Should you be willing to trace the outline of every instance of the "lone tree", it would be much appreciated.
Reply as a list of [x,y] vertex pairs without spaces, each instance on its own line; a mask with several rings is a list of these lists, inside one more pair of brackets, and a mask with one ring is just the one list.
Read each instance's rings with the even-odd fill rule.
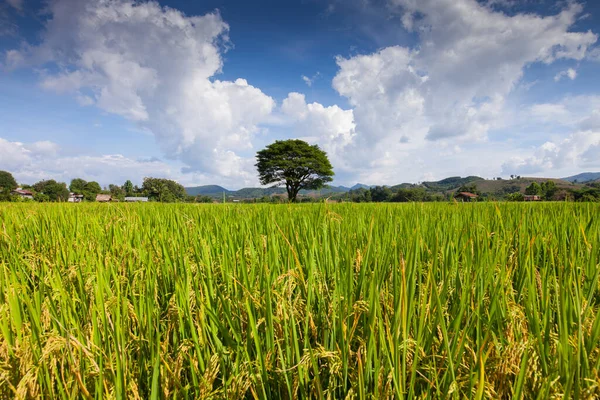
[[322,188],[326,183],[331,182],[334,174],[331,163],[328,159],[327,154],[316,145],[311,145],[301,140],[287,140],[283,141],[276,141],[257,153],[257,167],[261,184],[265,185],[273,183],[277,186],[285,185],[289,201],[295,202],[299,191],[303,189],[314,190]]

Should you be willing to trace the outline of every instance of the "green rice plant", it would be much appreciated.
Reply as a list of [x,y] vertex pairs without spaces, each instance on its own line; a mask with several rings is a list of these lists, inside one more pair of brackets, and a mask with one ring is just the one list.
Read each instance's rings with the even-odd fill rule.
[[325,399],[444,398],[600,398],[600,226],[598,205],[581,203],[375,204],[212,205],[168,204],[10,204],[0,204],[0,398],[188,399],[205,398],[321,398]]

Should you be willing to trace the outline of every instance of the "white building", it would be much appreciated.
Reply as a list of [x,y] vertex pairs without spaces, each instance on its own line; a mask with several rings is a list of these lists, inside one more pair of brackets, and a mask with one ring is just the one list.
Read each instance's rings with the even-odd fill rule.
[[78,203],[83,201],[84,195],[71,193],[69,195],[68,202],[74,203]]
[[148,197],[126,197],[124,198],[125,202],[148,202]]

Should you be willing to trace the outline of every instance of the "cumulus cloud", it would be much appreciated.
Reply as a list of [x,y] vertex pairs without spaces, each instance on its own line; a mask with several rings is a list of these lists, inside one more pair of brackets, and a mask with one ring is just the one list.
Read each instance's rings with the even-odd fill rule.
[[307,104],[304,94],[292,92],[283,102],[281,108],[282,113],[290,119],[290,125],[294,127],[294,133],[296,137],[319,144],[328,152],[333,163],[340,169],[344,169],[346,163],[344,155],[347,146],[352,143],[355,135],[355,128],[353,110],[345,110],[336,105],[326,107],[317,102]]
[[10,170],[20,183],[32,183],[45,179],[53,179],[69,183],[72,178],[79,177],[88,180],[95,180],[104,185],[115,183],[121,184],[128,179],[140,184],[145,176],[152,176],[172,178],[180,178],[181,174],[168,164],[157,159],[143,160],[131,159],[119,154],[94,156],[90,155],[79,155],[75,156],[62,154],[59,146],[55,143],[48,141],[29,143],[13,142],[0,137],[0,170]]
[[555,127],[565,127],[571,130],[595,130],[600,129],[600,96],[592,95],[582,95],[578,96],[567,96],[558,102],[552,103],[540,103],[534,104],[524,110],[521,116],[522,119],[535,124],[550,124]]
[[572,134],[562,140],[554,142],[550,141],[543,144],[533,151],[533,155],[526,157],[514,157],[503,164],[502,169],[503,174],[534,174],[545,171],[558,170],[575,170],[579,168],[600,168],[600,131],[581,131]]
[[18,142],[10,142],[1,138],[0,139],[0,165],[4,169],[8,170],[12,170],[16,168],[23,163],[31,160],[31,155],[29,150],[22,143]]
[[153,133],[168,158],[184,161],[188,171],[201,171],[229,176],[243,173],[241,159],[238,152],[248,148],[261,123],[270,115],[276,104],[273,99],[243,79],[224,81],[213,79],[221,70],[229,28],[217,11],[200,16],[187,16],[177,10],[161,6],[155,2],[135,2],[131,0],[52,0],[47,7],[52,17],[48,20],[41,44],[7,52],[6,65],[13,67],[53,64],[53,68],[44,71],[41,76],[43,88],[61,93],[72,93],[82,105],[93,105],[105,111],[122,116]]
[[[413,166],[420,163],[421,157],[439,160],[447,157],[448,152],[454,153],[446,169],[437,165],[426,173],[441,176],[461,170],[455,164],[467,165],[478,142],[485,143],[490,132],[499,132],[517,122],[518,114],[509,102],[514,91],[520,84],[525,68],[533,63],[550,64],[559,59],[582,60],[599,37],[593,32],[575,32],[571,29],[584,9],[581,5],[570,1],[557,15],[543,16],[532,14],[508,14],[498,11],[498,2],[483,3],[473,0],[389,0],[390,10],[401,16],[399,28],[414,32],[419,39],[415,47],[390,46],[373,53],[337,58],[339,70],[333,81],[333,88],[348,100],[353,109],[355,132],[353,143],[347,147],[348,162],[368,168],[372,177],[385,175],[385,169],[406,173]],[[553,119],[562,112],[560,105],[548,106],[540,105],[530,112]],[[503,161],[498,157],[506,151],[486,159],[499,171]],[[460,155],[452,150],[458,143],[465,153]],[[576,78],[576,70],[564,72],[571,79]]]
[[432,141],[450,139],[472,140],[485,138],[489,130],[500,126],[507,98],[522,77],[524,67],[535,62],[550,64],[558,59],[583,60],[588,48],[597,41],[597,35],[591,32],[570,32],[571,28],[582,11],[582,5],[571,3],[557,15],[543,17],[532,14],[518,14],[510,16],[474,0],[390,0],[391,8],[402,14],[401,20],[404,28],[417,34],[419,38],[419,45],[412,49],[398,46],[384,48],[376,53],[337,59],[340,69],[333,82],[333,87],[353,105],[359,137],[369,135],[362,141],[373,144],[389,135],[423,138]]
[[557,132],[554,139],[545,141],[540,145],[534,148],[524,149],[521,154],[509,158],[502,166],[502,173],[507,174],[534,174],[553,171],[575,171],[581,168],[600,168],[600,157],[596,157],[600,146],[600,96],[581,95],[583,96],[568,96],[555,103],[542,103],[533,105],[522,114],[522,119],[534,125],[551,127]]
[[0,169],[13,170],[20,168],[22,165],[26,165],[35,161],[43,159],[47,157],[56,156],[58,152],[58,145],[49,141],[39,141],[31,143],[13,142],[0,138]]
[[555,74],[554,81],[556,82],[560,81],[563,77],[567,77],[571,80],[575,80],[577,76],[577,72],[576,70],[572,68],[567,68],[569,69],[559,72],[556,76]]

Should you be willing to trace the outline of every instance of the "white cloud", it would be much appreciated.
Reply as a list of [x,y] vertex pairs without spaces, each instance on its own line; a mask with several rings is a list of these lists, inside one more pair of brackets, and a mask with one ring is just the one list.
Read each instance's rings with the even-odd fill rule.
[[535,104],[531,106],[530,111],[530,116],[541,122],[556,122],[560,120],[563,121],[570,118],[572,116],[564,104],[557,104],[543,103],[541,104]]
[[548,174],[552,176],[563,176],[575,173],[582,168],[600,168],[600,158],[597,157],[600,144],[600,96],[581,95],[583,96],[568,96],[556,103],[545,103],[535,104],[523,111],[520,117],[523,131],[529,131],[534,127],[543,132],[545,138],[542,144],[536,147],[520,148],[515,149],[515,154],[502,164],[502,170],[503,174]]
[[27,151],[28,150],[33,154],[38,157],[50,157],[58,155],[59,150],[59,146],[57,144],[50,141],[38,141],[26,146]]
[[2,138],[0,138],[0,169],[13,170],[20,168],[22,165],[26,165],[38,160],[51,156],[56,156],[58,152],[58,147],[55,143],[48,141],[41,141],[30,143],[12,142]]
[[316,74],[311,77],[310,77],[303,75],[301,77],[303,81],[307,84],[307,86],[311,87],[314,82],[319,78],[320,74],[318,71]]
[[577,76],[577,72],[576,70],[572,68],[567,68],[569,69],[560,72],[554,77],[554,81],[556,82],[560,81],[563,77],[567,77],[571,80],[575,80]]
[[600,168],[600,157],[598,157],[600,146],[600,131],[578,131],[559,141],[554,142],[548,141],[534,150],[533,155],[526,157],[514,157],[503,164],[502,169],[503,174],[533,174],[555,170],[560,171],[575,171],[582,168]]
[[[354,146],[349,146],[349,161],[356,165],[368,166],[374,175],[384,162],[386,169],[407,172],[405,157],[417,164],[421,154],[428,154],[437,176],[445,170],[430,158],[437,160],[446,149],[462,142],[464,154],[453,156],[456,161],[480,156],[472,151],[478,141],[486,142],[490,131],[499,131],[512,125],[517,117],[511,110],[516,107],[508,104],[523,75],[525,67],[534,63],[550,64],[559,59],[583,60],[587,51],[598,39],[595,33],[570,31],[584,8],[573,1],[556,15],[517,14],[510,16],[474,0],[390,0],[391,10],[399,12],[404,29],[415,32],[420,40],[414,48],[394,46],[384,48],[374,53],[346,58],[338,57],[339,71],[333,81],[333,88],[348,100],[353,109],[356,127]],[[552,109],[541,105],[531,111],[541,116],[561,110],[559,105]],[[495,156],[488,163],[494,162],[498,172],[503,161]],[[574,80],[577,71],[566,70],[566,76]],[[446,174],[460,169],[452,165],[446,168]]]
[[222,170],[219,175],[195,171],[183,173],[180,164],[166,162],[155,157],[147,159],[136,159],[119,154],[94,155],[86,154],[67,154],[55,143],[48,141],[42,141],[30,143],[14,142],[0,137],[0,170],[9,170],[20,183],[32,184],[40,180],[51,179],[68,183],[75,177],[97,181],[103,186],[110,184],[121,184],[128,179],[141,186],[144,178],[149,176],[173,179],[185,186],[190,186],[219,183],[229,188],[235,188],[243,186],[255,186],[259,183],[254,172],[254,160],[240,157],[231,152],[216,155],[215,161]]
[[316,102],[307,104],[304,95],[299,93],[289,93],[287,98],[282,103],[281,110],[287,117],[291,119],[290,124],[294,129],[296,137],[312,142],[319,143],[328,153],[334,165],[339,169],[345,169],[345,162],[344,154],[347,146],[351,144],[355,134],[353,110],[345,110],[336,105],[326,107]]
[[569,96],[556,103],[543,103],[534,105],[524,112],[521,118],[534,126],[548,126],[561,133],[555,133],[553,138],[534,148],[518,150],[520,154],[509,158],[502,166],[503,174],[530,174],[549,173],[555,176],[561,171],[565,174],[575,173],[582,168],[600,168],[600,157],[596,157],[600,146],[600,96],[581,95],[583,96]]
[[58,144],[48,141],[30,143],[12,142],[0,137],[0,170],[9,170],[19,182],[31,184],[44,179],[53,179],[69,183],[72,178],[79,177],[88,180],[95,180],[104,185],[115,183],[121,184],[128,179],[140,184],[145,176],[152,176],[172,178],[179,178],[181,174],[168,164],[159,160],[135,160],[118,154],[97,156],[85,155],[74,156],[61,154]]
[[585,130],[595,130],[600,131],[600,105],[599,107],[593,111],[581,121],[579,125],[580,129]]
[[10,142],[1,138],[0,139],[0,168],[7,170],[12,170],[14,169],[23,163],[28,163],[31,159],[30,151],[20,142]]
[[591,130],[600,129],[600,96],[592,95],[581,95],[579,96],[567,96],[555,103],[542,103],[534,104],[527,108],[521,115],[521,119],[532,124],[550,124],[554,127],[566,127],[572,130]]
[[361,137],[367,143],[373,144],[387,136],[403,134],[411,128],[406,125],[414,125],[421,126],[424,112],[424,97],[420,87],[428,80],[411,66],[414,52],[398,46],[386,48],[375,54],[357,56],[349,59],[337,58],[340,69],[333,81],[333,85],[340,95],[347,97],[353,109]]
[[242,79],[231,81],[213,80],[222,68],[222,53],[227,42],[228,26],[217,12],[199,16],[187,16],[175,9],[163,8],[156,2],[135,2],[131,0],[52,0],[48,8],[51,15],[39,46],[26,46],[18,51],[8,51],[5,65],[16,67],[53,63],[55,67],[41,74],[43,88],[61,93],[73,93],[81,105],[93,105],[107,112],[123,116],[153,133],[168,158],[182,160],[188,166],[187,171],[198,171],[230,177],[236,174],[245,179],[238,152],[249,148],[260,124],[268,118],[275,106],[274,100]]
[[557,15],[545,17],[529,14],[508,15],[495,11],[473,0],[450,0],[432,1],[394,0],[390,3],[403,13],[404,28],[418,33],[421,43],[414,49],[395,46],[386,48],[374,54],[338,59],[340,70],[334,79],[334,88],[354,105],[358,135],[370,135],[364,142],[375,143],[388,135],[401,135],[408,125],[411,137],[423,136],[429,140],[465,137],[472,139],[485,138],[487,132],[498,124],[507,98],[522,77],[524,67],[534,62],[551,63],[557,59],[583,59],[588,47],[597,41],[597,36],[590,32],[569,32],[582,10],[580,5],[572,3]]

